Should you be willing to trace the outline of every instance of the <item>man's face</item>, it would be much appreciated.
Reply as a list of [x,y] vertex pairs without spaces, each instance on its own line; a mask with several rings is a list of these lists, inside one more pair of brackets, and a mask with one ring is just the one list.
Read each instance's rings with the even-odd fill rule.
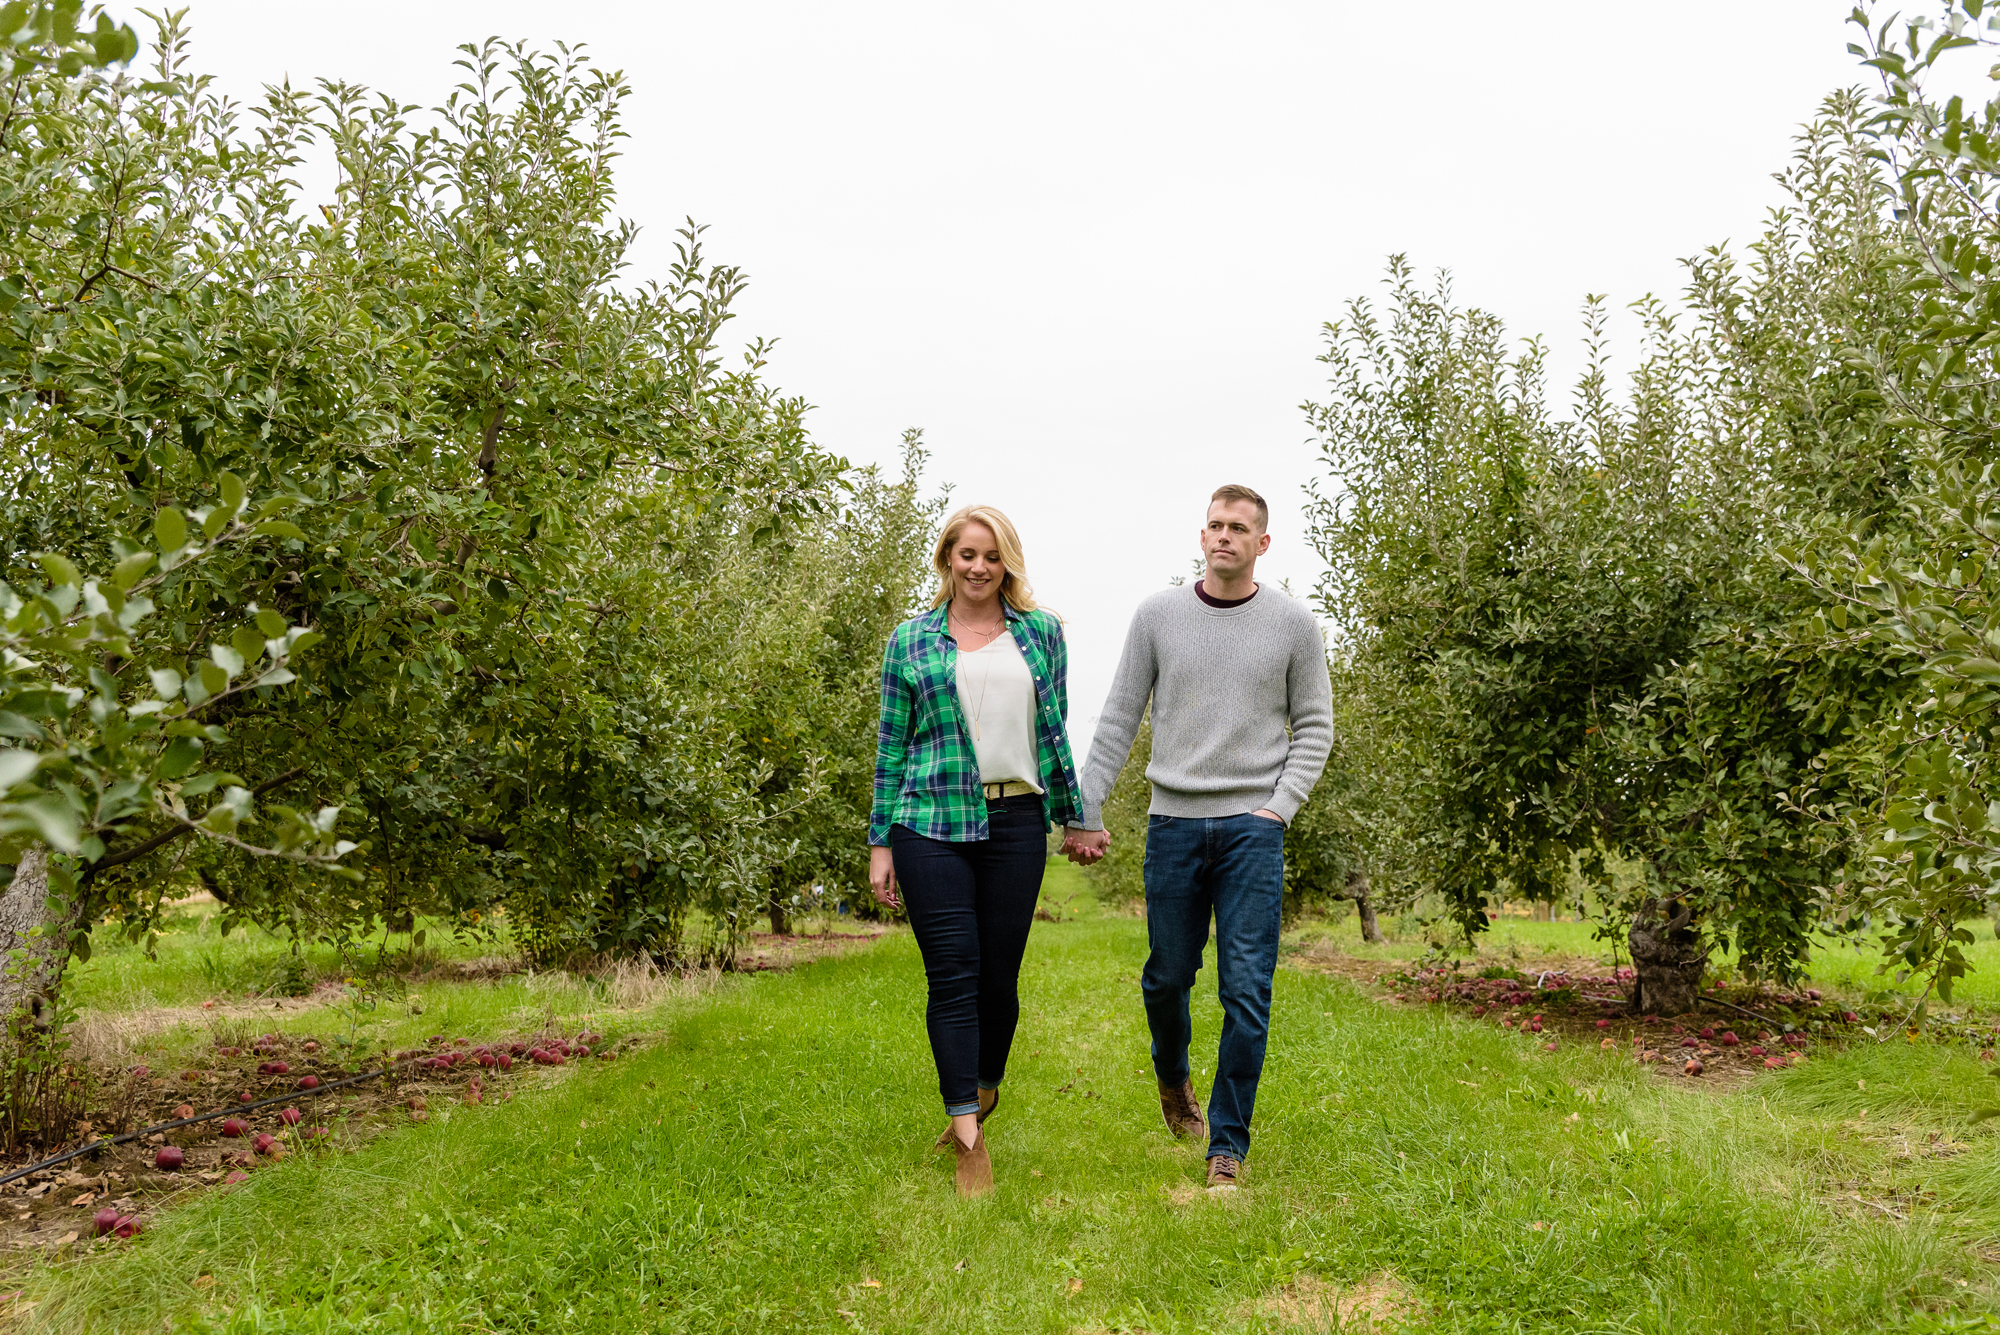
[[1217,576],[1229,577],[1253,569],[1255,560],[1267,550],[1272,539],[1259,527],[1255,503],[1244,500],[1213,502],[1201,534],[1201,544],[1208,569]]

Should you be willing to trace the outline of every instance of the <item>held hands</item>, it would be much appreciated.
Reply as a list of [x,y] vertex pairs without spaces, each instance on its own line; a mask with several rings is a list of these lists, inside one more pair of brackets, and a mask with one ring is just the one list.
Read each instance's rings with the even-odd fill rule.
[[874,898],[883,905],[892,909],[900,909],[902,904],[898,890],[891,849],[880,846],[871,846],[870,855],[869,881]]
[[1090,831],[1071,827],[1066,829],[1061,851],[1072,863],[1081,866],[1089,866],[1101,860],[1107,851],[1110,837],[1107,830]]

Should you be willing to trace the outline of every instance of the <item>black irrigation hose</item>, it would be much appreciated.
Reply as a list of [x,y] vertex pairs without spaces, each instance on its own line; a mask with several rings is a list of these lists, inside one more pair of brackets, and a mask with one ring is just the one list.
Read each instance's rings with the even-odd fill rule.
[[71,1159],[135,1140],[143,1136],[185,1126],[255,1111],[278,1104],[316,1097],[365,1081],[378,1078],[417,1061],[425,1060],[429,1053],[387,1065],[380,1069],[307,1090],[301,1089],[267,1099],[142,1128],[112,1137],[98,1139],[0,1177],[0,1185],[66,1162]]

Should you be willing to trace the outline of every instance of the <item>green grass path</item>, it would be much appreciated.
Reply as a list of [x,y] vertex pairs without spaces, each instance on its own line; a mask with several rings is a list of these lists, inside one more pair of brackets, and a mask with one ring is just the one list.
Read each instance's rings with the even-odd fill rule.
[[[1751,1090],[1720,1096],[1671,1088],[1594,1049],[1554,1053],[1439,1013],[1388,1008],[1340,981],[1282,970],[1246,1188],[1231,1199],[1200,1193],[1201,1151],[1168,1140],[1157,1113],[1136,986],[1145,933],[1130,917],[1038,924],[1023,975],[1025,1015],[1001,1110],[988,1127],[999,1191],[983,1203],[955,1199],[948,1158],[927,1148],[942,1123],[921,1024],[923,986],[915,944],[902,934],[865,953],[749,980],[673,1012],[666,1042],[628,1062],[581,1070],[557,1087],[401,1130],[355,1154],[289,1162],[167,1217],[122,1255],[69,1265],[30,1283],[27,1328],[252,1331],[1235,1331],[1297,1329],[1269,1300],[1285,1283],[1399,1285],[1423,1329],[1498,1331],[1820,1331],[1959,1328],[1991,1300],[1973,1251],[1987,1213],[1941,1206],[2000,1184],[1994,1141],[1964,1127],[1962,1099],[1981,1093],[1962,1059],[1910,1049],[1824,1059]],[[1877,1171],[1893,1157],[1868,1128],[1895,1119],[1956,1129],[1968,1152],[1902,1171],[1939,1203],[1904,1202],[1908,1220],[1821,1203],[1837,1180]],[[1204,1090],[1219,1020],[1209,968],[1197,1012],[1197,1082]]]

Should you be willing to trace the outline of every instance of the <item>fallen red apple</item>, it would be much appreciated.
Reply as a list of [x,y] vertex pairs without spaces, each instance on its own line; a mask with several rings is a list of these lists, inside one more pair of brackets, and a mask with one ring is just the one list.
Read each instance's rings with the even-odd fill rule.
[[249,1174],[239,1170],[230,1172],[224,1179],[224,1185],[239,1183],[249,1179]]
[[1657,1062],[1661,1060],[1660,1054],[1657,1050],[1647,1049],[1640,1055],[1640,1062],[1647,1063]]
[[1716,1030],[1712,1027],[1704,1027],[1699,1032],[1698,1036],[1702,1039],[1711,1040],[1716,1037]]
[[122,1216],[111,1230],[113,1235],[121,1239],[129,1239],[135,1236],[141,1231],[142,1227],[138,1219],[134,1216]]
[[1543,1045],[1543,1050],[1549,1052],[1554,1052],[1558,1050],[1558,1044],[1554,1042],[1548,1042]]
[[1844,1022],[1851,1023],[1857,1023],[1859,1019],[1858,1015],[1851,1011],[1844,1011],[1841,1018]]
[[313,1040],[307,1040],[303,1046],[303,1050],[309,1054],[316,1053],[319,1049],[319,1044]]
[[308,1074],[298,1082],[298,1088],[305,1090],[310,1090],[318,1088],[321,1082],[317,1076]]
[[1595,1027],[1601,1030],[1609,1028],[1611,1023],[1608,1019],[1600,1019],[1595,1022]]
[[1473,1018],[1481,1017],[1486,1013],[1487,1007],[1483,1006],[1475,1006],[1470,1012]]
[[1808,989],[1806,994],[1809,999],[1816,1002],[1822,999],[1822,993],[1816,989]]
[[245,1090],[240,1092],[237,1097],[237,1101],[244,1104],[249,1104],[256,1101],[256,1096],[252,1091]]
[[616,1057],[616,1052],[612,1049],[606,1048],[599,1051],[597,1055],[602,1059],[607,1060]]
[[117,1224],[122,1215],[115,1209],[107,1207],[97,1211],[93,1217],[93,1225],[96,1235],[101,1236],[110,1232]]
[[296,1126],[302,1119],[302,1114],[297,1107],[287,1107],[281,1111],[279,1115],[282,1122],[287,1126]]
[[309,1129],[303,1133],[305,1140],[316,1140],[330,1136],[330,1129],[324,1126],[320,1126]]
[[1746,1048],[1747,1054],[1754,1057],[1760,1057],[1765,1055],[1767,1050],[1760,1045],[1752,1044]]
[[406,1101],[407,1106],[412,1110],[420,1111],[426,1108],[426,1101],[423,1095],[419,1094],[410,1096]]
[[474,1061],[483,1068],[492,1068],[497,1064],[497,1060],[491,1052],[481,1052],[474,1055]]
[[467,1045],[468,1041],[465,1037],[460,1037],[453,1040],[454,1046],[463,1047]]
[[191,1104],[182,1104],[175,1109],[173,1115],[175,1120],[190,1118],[195,1114]]
[[260,1155],[271,1155],[278,1144],[275,1137],[267,1133],[260,1133],[253,1139],[253,1149]]
[[178,1147],[171,1145],[165,1145],[160,1147],[156,1153],[156,1168],[166,1171],[176,1171],[184,1165],[184,1152]]
[[1692,1048],[1698,1046],[1698,1040],[1691,1037],[1682,1040],[1680,1046],[1684,1048]]
[[446,1042],[446,1036],[441,1034],[434,1035],[427,1039],[427,1043],[434,1045],[440,1045]]
[[239,1138],[248,1131],[248,1124],[239,1118],[225,1118],[221,1126],[220,1133],[224,1138]]
[[[571,1050],[571,1055],[580,1058],[588,1058],[591,1054],[591,1049],[587,1046],[579,1046]],[[1537,1024],[1534,1027],[1538,1032],[1541,1025]]]
[[1718,1042],[1722,1045],[1728,1047],[1737,1046],[1741,1040],[1731,1031],[1725,1031],[1718,1037]]
[[1614,1050],[1617,1046],[1617,1041],[1613,1038],[1607,1036],[1601,1040],[1600,1047],[1605,1050]]
[[499,1068],[504,1071],[510,1070],[513,1063],[513,1057],[506,1053],[501,1053],[496,1056],[495,1060]]
[[270,1064],[270,1073],[274,1075],[283,1075],[289,1073],[289,1067],[287,1063],[279,1061]]
[[1705,1069],[1703,1064],[1699,1058],[1691,1057],[1686,1062],[1683,1069],[1685,1074],[1689,1076],[1697,1076],[1702,1074]]
[[1783,1056],[1770,1056],[1765,1058],[1764,1065],[1768,1068],[1782,1068],[1788,1065],[1788,1059]]
[[508,1050],[511,1055],[516,1056],[521,1056],[526,1054],[528,1050],[528,1044],[517,1042],[510,1045]]

